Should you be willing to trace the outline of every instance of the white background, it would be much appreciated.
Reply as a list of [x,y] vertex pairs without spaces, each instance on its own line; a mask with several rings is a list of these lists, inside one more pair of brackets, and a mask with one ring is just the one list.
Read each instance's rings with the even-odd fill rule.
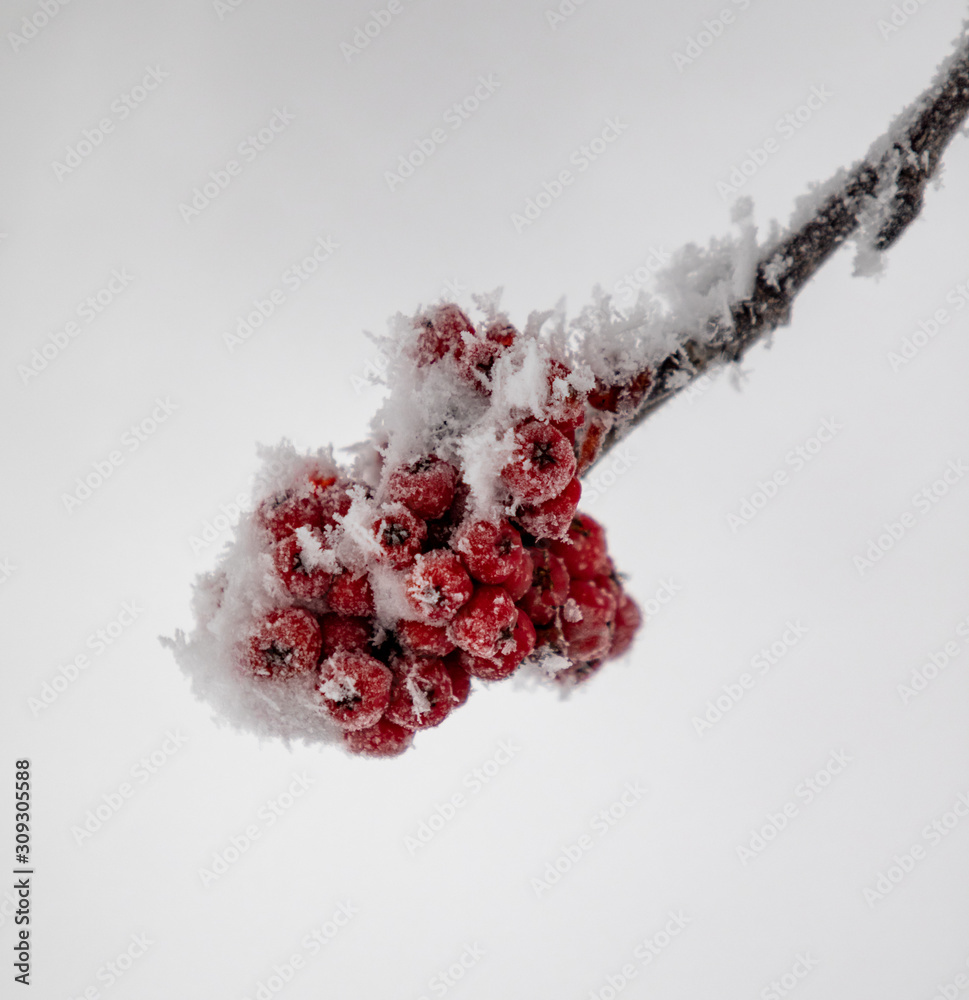
[[[932,843],[922,832],[969,790],[969,649],[956,628],[968,618],[969,484],[962,478],[922,516],[912,498],[968,453],[969,310],[946,298],[969,279],[969,143],[957,137],[921,217],[890,254],[882,281],[852,279],[848,248],[799,297],[792,324],[748,356],[741,392],[726,377],[665,407],[630,439],[632,468],[587,509],[607,525],[612,552],[644,605],[668,579],[680,589],[647,623],[634,650],[570,700],[505,684],[476,692],[467,706],[393,762],[266,744],[215,724],[157,638],[191,626],[190,585],[232,533],[194,553],[190,541],[250,484],[257,442],[348,446],[365,435],[381,391],[359,385],[376,351],[363,334],[442,296],[503,289],[514,322],[565,297],[571,312],[661,251],[729,233],[729,205],[716,186],[819,86],[833,95],[747,183],[761,228],[788,215],[797,196],[855,159],[929,80],[965,15],[960,0],[931,0],[887,37],[877,24],[893,10],[884,0],[663,4],[589,0],[553,29],[543,3],[409,1],[359,54],[340,50],[371,17],[367,3],[249,0],[220,15],[211,3],[74,0],[23,45],[9,38],[39,6],[12,0],[2,9],[0,71],[5,147],[1,250],[3,481],[0,557],[13,568],[0,587],[5,677],[1,843],[12,845],[13,760],[30,757],[34,780],[33,982],[39,997],[252,997],[296,953],[305,961],[279,995],[300,998],[442,996],[438,974],[474,943],[484,954],[448,992],[457,998],[610,996],[608,978],[632,962],[626,997],[760,997],[806,954],[814,966],[795,986],[798,997],[924,998],[969,969],[969,818]],[[323,236],[340,247],[243,345],[230,352],[223,338]],[[617,116],[628,128],[533,225],[518,233],[510,218]],[[735,532],[727,520],[829,418],[843,428],[749,523]],[[448,135],[428,162],[392,192],[384,174],[437,126]],[[691,720],[747,670],[755,686],[702,737]],[[950,639],[959,651],[921,693],[904,704],[897,687]],[[736,19],[682,72],[672,58],[726,5]],[[232,158],[244,169],[189,222],[178,208]],[[124,459],[100,489],[68,512],[63,496],[115,449]],[[853,560],[907,510],[916,524],[867,572]],[[910,362],[893,371],[888,357],[941,307],[949,319]],[[798,815],[746,865],[736,850],[791,800]],[[790,620],[809,629],[765,677],[750,667],[759,649],[781,639]],[[278,109],[296,117],[251,163],[236,149]],[[359,911],[316,957],[302,943],[344,900]],[[916,843],[925,857],[877,903],[863,894]],[[200,874],[252,824],[260,837],[221,877],[204,885]],[[133,277],[90,324],[75,312],[119,268]],[[795,792],[836,750],[851,761],[810,804]],[[630,781],[648,790],[603,837],[593,823]],[[124,120],[111,108],[152,66],[168,76]],[[457,130],[443,116],[491,73],[499,86]],[[53,168],[105,116],[114,128],[70,173]],[[443,803],[463,791],[463,806],[425,846],[406,846]],[[80,330],[37,376],[19,371],[73,319]],[[547,891],[534,883],[584,834],[593,846]],[[690,921],[646,966],[636,948],[662,931],[672,910]],[[521,748],[476,795],[471,776],[505,741]],[[116,619],[125,602],[142,611],[100,655],[88,639]],[[127,781],[135,791],[92,837],[77,831]],[[151,415],[159,398],[177,407],[134,451],[125,432]],[[106,970],[135,934],[153,943],[116,982]],[[312,784],[272,826],[264,819],[298,774]],[[80,653],[91,663],[40,709],[41,694]],[[9,961],[15,931],[4,886],[0,940]],[[166,759],[166,732],[188,738]],[[144,782],[140,759],[165,760]]]

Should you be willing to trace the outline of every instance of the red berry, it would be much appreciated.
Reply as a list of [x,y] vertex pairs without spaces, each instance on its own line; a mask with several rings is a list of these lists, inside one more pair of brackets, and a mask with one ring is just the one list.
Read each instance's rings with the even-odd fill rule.
[[334,483],[324,490],[319,498],[319,520],[322,527],[335,527],[338,523],[337,517],[343,518],[347,513],[352,503],[352,499],[349,495],[348,490],[352,483],[342,482],[344,483]]
[[262,501],[257,508],[256,520],[278,541],[288,537],[299,527],[308,526],[315,527],[319,525],[321,511],[319,498],[309,484],[301,490],[290,489],[276,494]]
[[398,725],[383,717],[373,726],[361,730],[345,731],[344,738],[348,751],[369,756],[396,756],[404,752],[413,743],[413,732]]
[[436,658],[408,657],[396,663],[389,706],[385,715],[389,720],[408,729],[429,728],[440,724],[453,708],[451,680],[443,660]]
[[453,707],[458,707],[466,702],[470,694],[471,684],[471,676],[465,668],[461,665],[460,658],[469,655],[462,651],[459,655],[448,656],[443,662],[451,680],[452,688],[452,697]]
[[449,635],[458,647],[474,655],[487,658],[499,654],[499,644],[508,629],[513,629],[519,612],[506,588],[495,586],[480,586],[471,598],[459,611],[449,626]]
[[625,593],[619,600],[613,625],[613,637],[609,652],[609,658],[616,658],[622,656],[631,646],[635,635],[642,623],[642,617],[640,609],[634,600]]
[[588,404],[596,410],[617,414],[627,414],[633,412],[645,398],[653,381],[651,369],[646,368],[625,381],[615,384],[609,384],[597,378],[595,387],[588,395]]
[[460,344],[464,333],[474,334],[474,327],[466,315],[455,304],[446,304],[433,309],[419,320],[417,325],[420,329],[417,344],[417,361],[420,366],[431,364],[439,360],[449,353],[454,353]]
[[504,581],[503,585],[516,603],[523,597],[531,587],[534,568],[534,564],[531,556],[528,551],[523,550],[519,566],[511,576]]
[[325,548],[325,542],[322,532],[317,528],[304,527],[298,534],[293,534],[277,543],[273,553],[274,565],[289,593],[298,599],[307,600],[324,597],[333,579],[332,574],[321,567],[320,561]]
[[561,626],[565,644],[565,652],[572,660],[592,660],[607,654],[612,641],[611,624],[615,617],[617,602],[612,593],[592,581],[572,579],[569,589],[569,594],[561,612]]
[[497,320],[487,328],[484,335],[487,340],[494,342],[505,348],[511,347],[518,335],[516,328],[503,319]]
[[591,466],[599,455],[606,435],[606,427],[601,418],[595,417],[587,423],[579,440],[577,459],[577,475],[583,475],[587,469]]
[[400,466],[391,471],[387,478],[384,495],[387,502],[399,502],[423,519],[430,520],[442,517],[452,503],[458,476],[457,468],[433,455],[429,455],[407,466]]
[[458,556],[451,551],[440,549],[416,556],[412,567],[405,577],[405,592],[409,603],[421,616],[423,621],[429,624],[441,625],[452,619],[459,609],[472,595],[473,585]]
[[604,530],[601,525],[588,515],[583,513],[578,513],[573,520],[564,539],[553,541],[549,544],[549,550],[560,557],[564,561],[570,575],[574,579],[590,580],[599,574],[609,574],[611,570],[608,558]]
[[458,346],[455,355],[459,372],[464,380],[486,394],[490,393],[493,366],[502,353],[501,345],[492,341],[476,338]]
[[320,627],[315,617],[308,611],[298,608],[272,611],[256,625],[248,638],[246,663],[254,675],[279,679],[284,679],[311,672],[319,660],[322,642]]
[[375,725],[388,707],[393,676],[388,667],[375,658],[364,653],[340,650],[322,663],[316,689],[321,705],[331,718],[346,730],[365,729]]
[[576,512],[581,494],[581,485],[578,479],[573,478],[559,495],[534,506],[525,506],[516,514],[516,519],[525,531],[537,539],[559,539],[565,536]]
[[370,638],[369,619],[361,617],[351,617],[338,614],[329,613],[321,615],[319,619],[322,633],[322,658],[327,659],[341,649],[355,652],[366,652]]
[[520,571],[524,552],[519,534],[505,519],[498,523],[483,521],[466,522],[458,530],[452,540],[452,548],[460,554],[471,576],[484,583],[493,584],[503,583],[509,576]]
[[327,595],[327,602],[331,610],[337,614],[354,617],[368,616],[374,614],[374,607],[372,589],[366,575],[355,576],[348,571],[336,576]]
[[378,559],[396,569],[403,569],[412,563],[426,536],[426,524],[401,503],[383,506],[380,516],[374,525],[373,532],[380,546]]
[[551,623],[557,610],[565,601],[568,595],[569,581],[569,574],[564,562],[558,556],[543,548],[530,549],[530,553],[533,563],[532,586],[519,601],[521,607],[537,626],[545,626]]
[[502,469],[501,477],[511,492],[514,499],[526,504],[538,504],[560,494],[575,474],[576,460],[572,447],[562,433],[550,425],[531,420],[520,425],[515,429],[516,449],[510,462]]
[[400,643],[410,652],[427,656],[444,657],[455,649],[454,643],[450,640],[444,627],[411,620],[399,620],[395,628],[395,632]]
[[548,388],[548,397],[546,405],[546,413],[552,421],[561,426],[563,434],[567,428],[573,430],[584,422],[585,407],[583,397],[567,380],[572,370],[561,361],[553,359],[548,362],[547,374]]
[[478,656],[462,651],[460,661],[463,667],[472,675],[484,680],[501,680],[511,675],[526,657],[534,650],[536,642],[536,631],[531,621],[525,613],[519,610],[517,620],[512,628],[504,630],[498,642],[498,650],[495,656],[486,658]]

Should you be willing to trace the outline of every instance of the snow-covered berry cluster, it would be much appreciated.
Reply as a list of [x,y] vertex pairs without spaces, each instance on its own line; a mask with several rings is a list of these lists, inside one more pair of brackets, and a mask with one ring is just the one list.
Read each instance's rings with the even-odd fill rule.
[[396,392],[375,423],[374,442],[362,449],[352,474],[337,465],[327,450],[306,457],[281,447],[253,512],[242,524],[235,548],[199,590],[198,611],[230,660],[233,680],[265,723],[276,713],[281,735],[305,734],[315,726],[341,738],[349,751],[387,757],[406,750],[418,730],[436,726],[469,698],[472,677],[491,682],[511,677],[525,661],[561,686],[578,684],[630,646],[641,616],[608,555],[603,526],[577,510],[582,488],[576,475],[590,395],[604,394],[592,375],[577,373],[539,338],[522,334],[495,314],[477,330],[458,307],[444,304],[410,321],[397,339]]

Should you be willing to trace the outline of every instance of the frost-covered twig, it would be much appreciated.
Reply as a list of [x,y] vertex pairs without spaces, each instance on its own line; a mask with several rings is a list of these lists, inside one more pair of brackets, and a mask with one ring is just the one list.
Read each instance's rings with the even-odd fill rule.
[[[877,265],[879,255],[891,247],[921,210],[925,186],[940,165],[942,153],[969,113],[969,26],[967,22],[951,56],[941,65],[931,86],[893,122],[886,134],[874,144],[864,160],[801,199],[788,231],[753,249],[752,288],[729,300],[724,307],[701,323],[686,321],[695,328],[678,333],[677,343],[662,360],[623,376],[625,386],[648,383],[647,392],[633,392],[634,405],[604,417],[600,447],[590,446],[584,467],[586,471],[656,408],[697,377],[717,365],[738,361],[752,344],[789,321],[794,298],[829,257],[852,235],[861,243],[858,273],[869,273]],[[710,284],[709,269],[693,266],[697,282]],[[723,248],[712,250],[706,258],[708,262],[723,264]],[[696,259],[705,257],[694,248],[689,248]],[[736,285],[736,264],[730,276]]]

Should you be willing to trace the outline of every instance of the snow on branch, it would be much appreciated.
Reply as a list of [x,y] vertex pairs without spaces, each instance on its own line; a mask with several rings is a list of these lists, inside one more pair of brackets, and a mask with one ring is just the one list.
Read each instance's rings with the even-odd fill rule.
[[[663,356],[631,371],[627,364],[616,370],[624,387],[648,385],[646,392],[626,393],[634,404],[602,416],[598,441],[590,443],[582,468],[585,472],[649,414],[700,375],[718,365],[738,361],[755,342],[789,322],[794,299],[824,263],[850,236],[860,244],[855,274],[873,274],[881,264],[881,255],[895,243],[922,208],[925,186],[939,166],[943,152],[969,114],[969,25],[967,21],[952,53],[940,67],[931,86],[893,122],[886,134],[873,144],[865,159],[800,199],[788,230],[757,247],[748,222],[746,239],[735,245],[721,241],[704,252],[693,246],[681,251],[665,278],[679,301],[670,320],[673,326],[661,340],[670,346]],[[612,335],[624,326],[600,315],[598,325],[607,327]],[[751,205],[742,199],[735,220],[744,224]],[[650,316],[641,314],[638,323],[625,323],[625,329],[650,324]],[[746,271],[746,281],[737,280],[740,271]]]

